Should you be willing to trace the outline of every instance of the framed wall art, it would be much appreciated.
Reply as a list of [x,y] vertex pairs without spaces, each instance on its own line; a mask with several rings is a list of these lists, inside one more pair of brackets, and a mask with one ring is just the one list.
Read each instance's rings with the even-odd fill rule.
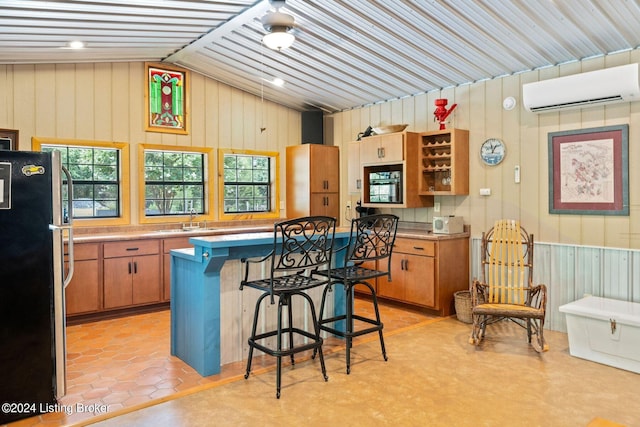
[[549,213],[556,214],[618,215],[629,216],[628,163],[628,125],[611,126],[569,131],[548,133],[549,169]]
[[172,66],[163,64],[145,63],[146,74],[145,89],[146,131],[180,134],[188,134],[187,124],[188,120],[188,105],[189,75],[187,70]]
[[19,134],[19,130],[4,129],[0,129],[0,150],[18,150]]

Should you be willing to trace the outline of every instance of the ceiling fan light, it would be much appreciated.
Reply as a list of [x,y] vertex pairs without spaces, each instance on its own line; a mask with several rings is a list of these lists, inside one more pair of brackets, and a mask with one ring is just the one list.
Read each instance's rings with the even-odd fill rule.
[[272,32],[267,34],[263,38],[263,43],[271,49],[280,51],[289,47],[293,44],[295,40],[295,36],[292,34],[287,32],[287,27],[272,27]]

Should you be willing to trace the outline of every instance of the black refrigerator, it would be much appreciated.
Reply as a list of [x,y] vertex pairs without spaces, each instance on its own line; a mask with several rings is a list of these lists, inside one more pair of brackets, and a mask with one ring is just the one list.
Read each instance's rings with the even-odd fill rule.
[[49,411],[65,393],[65,365],[66,361],[65,332],[64,289],[73,274],[73,250],[68,251],[65,278],[64,240],[68,239],[72,249],[72,229],[67,217],[72,219],[71,204],[64,200],[72,200],[71,178],[61,164],[58,152],[49,153],[0,150],[0,406],[0,425]]

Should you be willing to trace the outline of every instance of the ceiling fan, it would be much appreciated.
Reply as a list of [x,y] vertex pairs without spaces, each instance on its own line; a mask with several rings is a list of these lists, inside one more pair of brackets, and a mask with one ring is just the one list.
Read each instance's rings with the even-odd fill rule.
[[285,0],[269,0],[270,4],[275,8],[275,11],[271,11],[262,17],[261,21],[264,28],[268,33],[264,36],[262,40],[265,45],[271,49],[280,51],[291,46],[295,40],[295,36],[290,32],[294,27],[295,21],[292,15],[279,11],[285,4]]

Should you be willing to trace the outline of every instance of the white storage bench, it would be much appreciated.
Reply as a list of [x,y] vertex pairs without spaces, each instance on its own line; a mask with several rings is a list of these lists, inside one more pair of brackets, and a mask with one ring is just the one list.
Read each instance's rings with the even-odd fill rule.
[[634,372],[640,373],[640,303],[636,303],[593,296],[589,296],[559,307],[560,312],[565,313],[566,317],[570,354],[574,356]]

